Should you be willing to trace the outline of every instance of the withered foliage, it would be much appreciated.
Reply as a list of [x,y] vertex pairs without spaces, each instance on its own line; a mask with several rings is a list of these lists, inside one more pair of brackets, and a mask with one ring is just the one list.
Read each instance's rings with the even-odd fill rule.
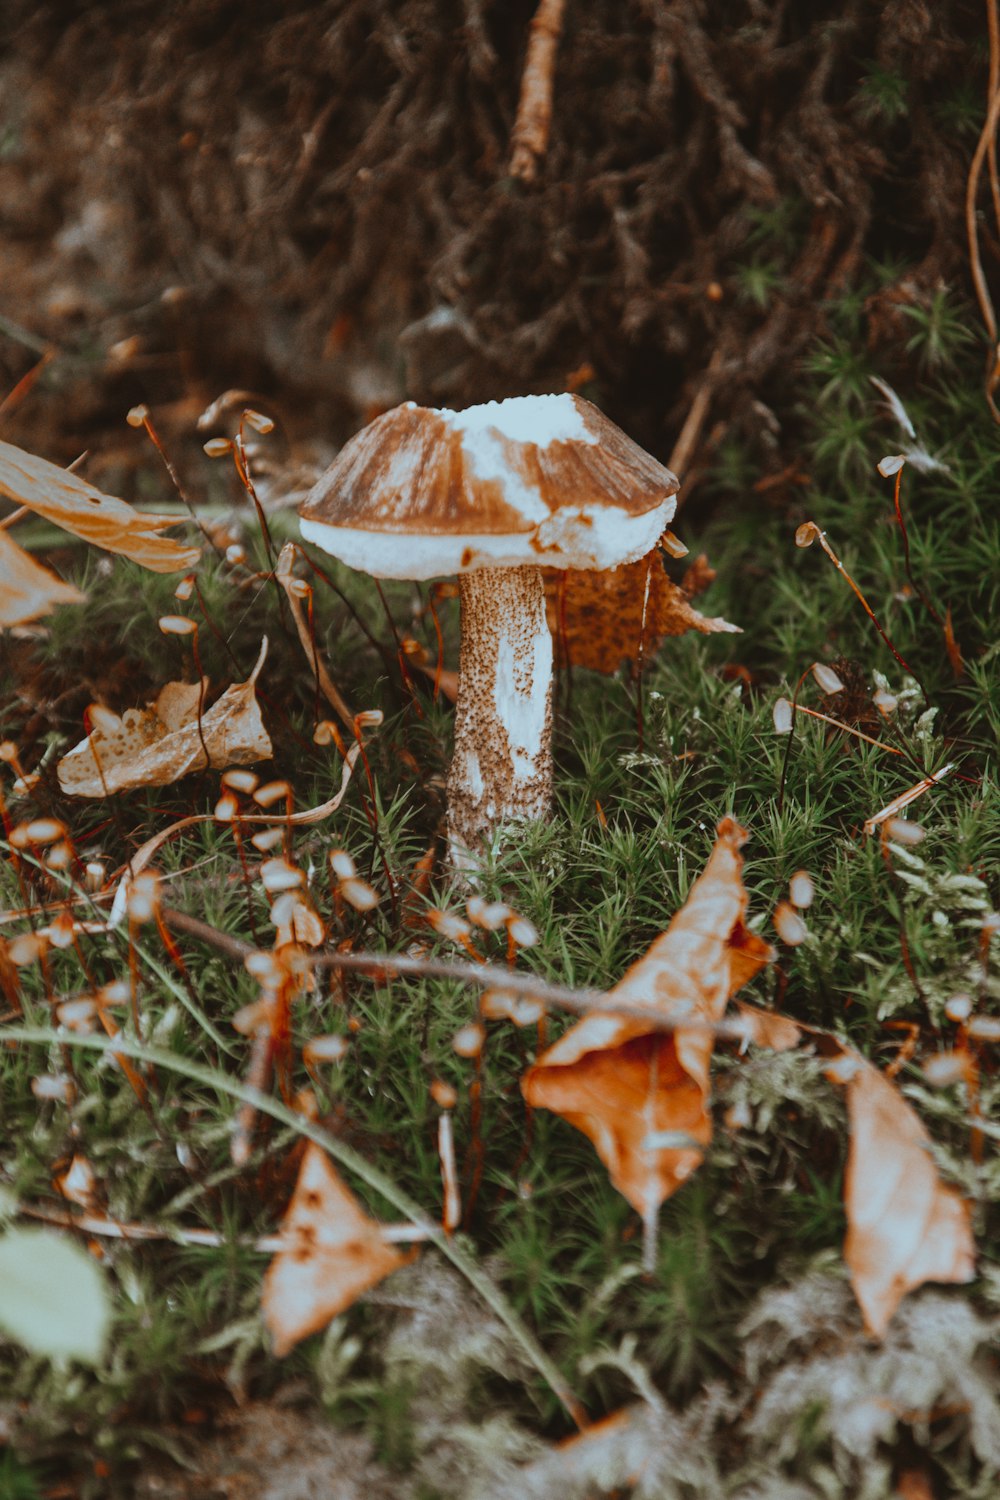
[[691,594],[707,586],[716,577],[703,554],[687,571],[681,587],[670,581],[657,550],[646,557],[612,570],[560,572],[544,569],[547,617],[554,638],[557,660],[563,665],[583,666],[610,675],[625,661],[638,662],[654,653],[666,637],[681,635],[692,629],[701,633],[736,632],[741,628],[719,617],[706,617],[691,604]]
[[[548,147],[531,184],[510,177],[511,141],[535,0],[293,0],[251,24],[238,0],[189,0],[154,11],[134,0],[75,5],[18,1],[9,7],[0,88],[17,106],[0,171],[6,230],[1,269],[17,305],[46,309],[32,334],[65,348],[79,326],[99,324],[102,348],[136,337],[141,358],[135,369],[109,361],[103,392],[138,383],[161,403],[179,395],[192,371],[212,385],[221,368],[294,397],[321,396],[342,438],[368,413],[402,399],[460,405],[529,390],[562,388],[573,371],[592,366],[597,398],[639,441],[663,456],[713,352],[713,411],[763,441],[769,426],[759,402],[782,415],[794,400],[794,356],[822,325],[824,300],[847,287],[867,253],[908,265],[868,310],[872,338],[902,354],[911,310],[963,264],[962,203],[969,149],[955,105],[965,87],[985,98],[984,12],[970,0],[794,5],[599,0],[567,6],[557,55]],[[748,291],[746,271],[762,263],[772,274],[767,296]],[[24,374],[25,349],[8,349],[10,383]],[[91,403],[103,389],[87,364]]]

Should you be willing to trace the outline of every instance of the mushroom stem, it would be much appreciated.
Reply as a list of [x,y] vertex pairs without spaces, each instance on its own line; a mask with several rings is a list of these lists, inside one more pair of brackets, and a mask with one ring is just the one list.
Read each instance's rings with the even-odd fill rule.
[[448,779],[448,825],[452,862],[461,868],[497,824],[513,819],[538,818],[548,815],[552,798],[552,641],[546,617],[544,587],[539,569],[527,567],[479,569],[460,575],[462,625],[454,755]]

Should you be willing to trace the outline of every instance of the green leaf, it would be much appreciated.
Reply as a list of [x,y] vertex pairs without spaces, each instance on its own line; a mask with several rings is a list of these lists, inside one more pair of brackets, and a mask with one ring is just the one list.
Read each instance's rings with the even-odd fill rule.
[[55,1359],[75,1358],[94,1365],[101,1359],[110,1319],[110,1305],[104,1279],[91,1258],[74,1244],[44,1230],[12,1230],[0,1238],[0,1326],[33,1352]]

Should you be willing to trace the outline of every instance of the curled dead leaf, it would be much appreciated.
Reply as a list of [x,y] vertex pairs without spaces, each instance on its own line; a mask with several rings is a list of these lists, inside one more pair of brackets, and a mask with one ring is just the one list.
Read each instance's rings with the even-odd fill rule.
[[198,718],[200,684],[167,683],[153,704],[143,710],[128,710],[118,724],[105,721],[57,763],[60,788],[70,796],[98,797],[133,788],[167,785],[196,770],[209,766],[224,767],[271,758],[273,750],[256,701],[255,683],[266,655],[266,637],[257,664],[246,683],[230,686],[216,703]]
[[700,553],[692,561],[686,569],[682,578],[680,587],[685,596],[690,599],[705,591],[717,577],[717,571],[711,566],[706,553]]
[[0,529],[0,628],[23,624],[49,612],[56,604],[85,602],[86,596],[59,578],[47,568],[37,562]]
[[802,1039],[802,1028],[791,1018],[779,1012],[764,1010],[738,999],[736,1004],[746,1028],[747,1040],[760,1047],[780,1052],[798,1047]]
[[105,550],[123,555],[155,572],[172,572],[191,568],[200,556],[200,548],[182,545],[158,533],[178,523],[176,517],[139,512],[120,499],[102,493],[83,478],[8,443],[0,442],[0,492],[60,527]]
[[367,1216],[320,1148],[311,1142],[306,1148],[293,1197],[282,1224],[283,1247],[273,1259],[264,1280],[262,1303],[264,1319],[272,1337],[276,1356],[283,1357],[300,1340],[325,1326],[331,1319],[353,1303],[359,1295],[411,1259],[382,1240],[378,1223]]
[[943,1183],[932,1158],[930,1138],[918,1116],[892,1083],[856,1053],[844,1053],[854,1064],[845,1081],[834,1073],[834,1082],[846,1081],[850,1144],[845,1183],[848,1230],[844,1250],[852,1284],[869,1332],[882,1339],[903,1296],[926,1281],[967,1282],[975,1276],[975,1258],[969,1205],[955,1189]]
[[[561,572],[544,569],[547,615],[559,658],[566,664],[582,666],[607,674],[614,673],[624,660],[635,660],[656,650],[665,637],[680,635],[692,629],[702,633],[739,632],[740,628],[719,617],[706,617],[691,605],[687,588],[674,585],[666,575],[658,550],[648,556],[614,570]],[[706,560],[700,559],[688,572],[692,589],[705,586],[702,582],[711,571]]]
[[[528,1104],[558,1112],[592,1141],[616,1188],[646,1218],[699,1166],[711,1134],[709,1070],[714,1038],[708,1026],[679,1026],[670,1034],[657,1031],[641,1019],[594,1011],[572,1027],[525,1073],[520,1087]],[[769,945],[746,928],[744,918],[748,900],[741,878],[744,831],[731,817],[721,821],[711,858],[668,928],[609,993],[614,999],[649,1011],[651,1018],[711,1022],[720,1020],[730,996],[774,956]],[[644,1144],[649,1136],[685,1138],[689,1144],[650,1149]]]

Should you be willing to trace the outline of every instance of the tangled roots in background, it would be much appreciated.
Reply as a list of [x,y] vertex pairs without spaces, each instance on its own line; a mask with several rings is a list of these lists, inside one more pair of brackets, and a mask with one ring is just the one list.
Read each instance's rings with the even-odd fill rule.
[[[869,335],[893,359],[905,349],[905,310],[964,277],[963,193],[987,92],[983,10],[965,0],[900,0],[884,5],[847,0],[569,0],[555,62],[553,122],[547,151],[533,184],[511,176],[509,151],[534,0],[289,0],[279,15],[232,0],[22,4],[13,4],[0,80],[8,132],[1,158],[3,312],[43,343],[92,356],[72,438],[137,398],[165,402],[238,384],[269,391],[338,440],[375,411],[402,399],[456,405],[535,390],[582,387],[653,451],[664,455],[707,371],[715,418],[774,448],[794,406],[794,356],[823,328],[824,302],[857,284],[866,261],[882,265],[882,289],[868,306]],[[31,353],[0,337],[0,375],[16,381]],[[124,369],[105,356],[132,338]]]

